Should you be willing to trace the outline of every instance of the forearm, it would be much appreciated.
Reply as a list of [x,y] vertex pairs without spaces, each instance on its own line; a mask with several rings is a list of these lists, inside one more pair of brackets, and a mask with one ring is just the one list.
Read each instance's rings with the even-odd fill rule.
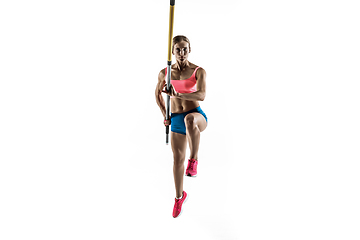
[[158,93],[157,95],[156,93],[156,101],[158,105],[159,106],[162,113],[165,119],[166,115],[166,111],[165,102],[162,95],[160,94],[162,93]]
[[199,91],[195,91],[197,92],[189,93],[177,93],[177,96],[175,97],[186,100],[199,101],[203,101],[205,98],[205,92]]

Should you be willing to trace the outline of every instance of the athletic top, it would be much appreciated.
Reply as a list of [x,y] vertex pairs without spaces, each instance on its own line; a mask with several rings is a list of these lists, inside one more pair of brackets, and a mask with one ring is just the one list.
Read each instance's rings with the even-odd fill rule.
[[[171,85],[173,85],[175,89],[178,93],[192,93],[196,91],[197,90],[196,85],[196,81],[197,83],[195,76],[197,69],[201,67],[197,67],[194,71],[191,77],[187,79],[183,80],[171,80]],[[167,68],[165,68],[165,75],[167,75]],[[171,98],[175,98],[173,97],[171,96]]]

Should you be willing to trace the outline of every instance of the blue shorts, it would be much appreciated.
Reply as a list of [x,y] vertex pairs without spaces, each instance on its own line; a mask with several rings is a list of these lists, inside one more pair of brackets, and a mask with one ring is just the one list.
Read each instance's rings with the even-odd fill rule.
[[207,118],[205,114],[200,107],[200,106],[187,112],[181,113],[171,113],[171,131],[176,133],[180,133],[181,134],[186,135],[186,128],[184,120],[186,115],[190,113],[197,112],[201,114],[205,117],[207,123]]

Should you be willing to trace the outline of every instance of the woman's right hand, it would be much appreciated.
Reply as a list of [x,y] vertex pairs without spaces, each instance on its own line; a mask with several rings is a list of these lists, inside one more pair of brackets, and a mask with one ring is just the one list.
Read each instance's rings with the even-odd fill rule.
[[165,117],[164,121],[164,125],[167,126],[171,125],[171,119],[167,120],[166,119]]

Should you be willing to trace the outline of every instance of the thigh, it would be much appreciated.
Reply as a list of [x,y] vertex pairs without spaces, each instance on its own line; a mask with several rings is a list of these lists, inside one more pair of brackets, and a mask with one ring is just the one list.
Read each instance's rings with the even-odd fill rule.
[[171,117],[171,132],[173,132],[181,134],[186,135],[186,127],[184,121],[184,117],[186,116],[182,113],[178,114],[172,114]]
[[198,127],[200,131],[201,132],[205,130],[207,126],[207,122],[205,118],[202,114],[197,112],[192,112],[194,113],[190,113],[185,116],[188,117],[192,117],[194,118],[194,122]]
[[174,132],[171,132],[171,143],[172,149],[174,156],[174,158],[180,158],[180,159],[184,158],[185,161],[186,150],[187,144],[187,140],[186,135]]

